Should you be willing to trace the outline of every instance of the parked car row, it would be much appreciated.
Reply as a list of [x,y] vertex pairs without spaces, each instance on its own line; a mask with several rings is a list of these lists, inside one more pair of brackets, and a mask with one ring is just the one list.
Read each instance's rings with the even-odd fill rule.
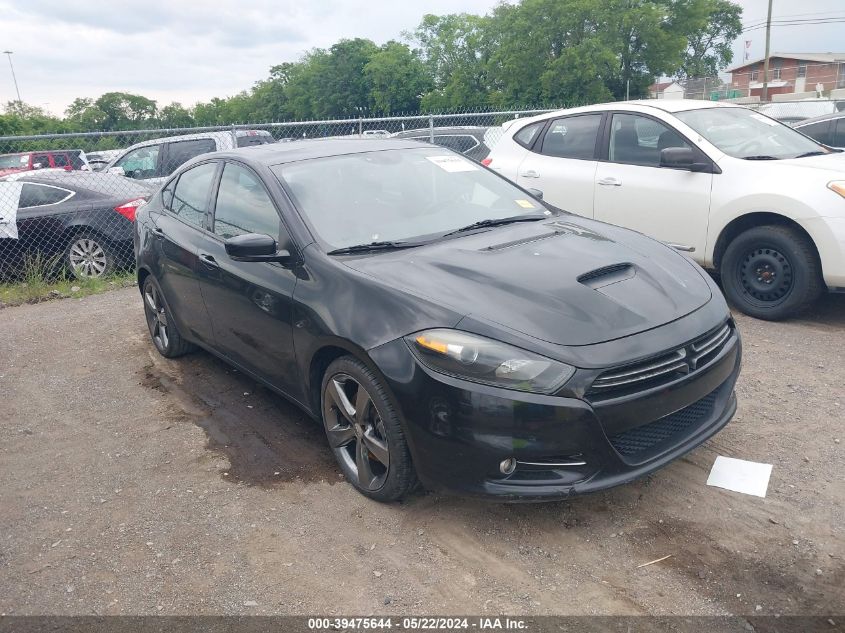
[[0,155],[0,177],[16,173],[47,169],[60,169],[68,171],[75,170],[91,170],[85,154],[82,150],[54,150],[52,151],[42,151],[24,152]]

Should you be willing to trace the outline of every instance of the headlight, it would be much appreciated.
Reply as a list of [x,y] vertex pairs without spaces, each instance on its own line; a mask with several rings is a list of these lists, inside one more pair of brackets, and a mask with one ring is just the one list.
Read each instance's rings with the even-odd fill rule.
[[839,180],[835,181],[832,181],[827,184],[827,187],[831,190],[843,197],[845,197],[845,180]]
[[551,393],[564,384],[576,372],[573,367],[506,344],[457,330],[445,329],[433,329],[410,335],[405,339],[411,349],[423,364],[433,370],[475,382],[528,392]]

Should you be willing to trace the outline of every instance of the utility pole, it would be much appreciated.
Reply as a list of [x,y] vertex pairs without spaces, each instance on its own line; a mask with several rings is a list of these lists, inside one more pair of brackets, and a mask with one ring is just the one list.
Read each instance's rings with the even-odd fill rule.
[[770,45],[772,11],[773,0],[768,0],[768,10],[766,28],[765,56],[764,63],[764,73],[761,97],[761,101],[764,102],[768,101],[768,85],[769,67]]
[[22,105],[22,102],[15,74],[11,57],[13,51],[9,50],[6,50],[2,52],[7,55],[9,62],[12,76],[16,91],[19,106]]

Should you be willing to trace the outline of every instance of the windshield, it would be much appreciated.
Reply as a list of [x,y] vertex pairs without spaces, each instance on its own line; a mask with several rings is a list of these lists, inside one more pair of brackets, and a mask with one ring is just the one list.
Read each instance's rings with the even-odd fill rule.
[[470,160],[437,148],[421,148],[378,151],[301,161],[272,168],[289,189],[300,212],[330,250],[375,242],[415,241],[434,238],[481,221],[528,216],[544,217],[551,214],[537,201],[529,198],[524,192]]
[[0,169],[20,168],[27,167],[29,155],[5,155],[0,157]]
[[746,108],[707,108],[678,112],[675,116],[697,132],[711,143],[730,156],[746,159],[783,159],[800,157],[808,154],[827,153],[827,149],[786,125]]

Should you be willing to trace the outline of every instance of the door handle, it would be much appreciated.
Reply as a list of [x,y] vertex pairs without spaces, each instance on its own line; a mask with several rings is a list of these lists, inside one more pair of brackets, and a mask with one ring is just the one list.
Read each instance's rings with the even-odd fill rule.
[[216,261],[213,255],[208,254],[204,253],[200,253],[199,258],[203,265],[209,268],[215,269],[219,268],[219,264]]
[[599,180],[596,184],[603,186],[614,186],[618,187],[622,186],[622,182],[618,179],[614,177],[606,177]]
[[535,170],[531,169],[529,169],[521,172],[519,175],[523,177],[530,178],[539,178],[539,172]]

